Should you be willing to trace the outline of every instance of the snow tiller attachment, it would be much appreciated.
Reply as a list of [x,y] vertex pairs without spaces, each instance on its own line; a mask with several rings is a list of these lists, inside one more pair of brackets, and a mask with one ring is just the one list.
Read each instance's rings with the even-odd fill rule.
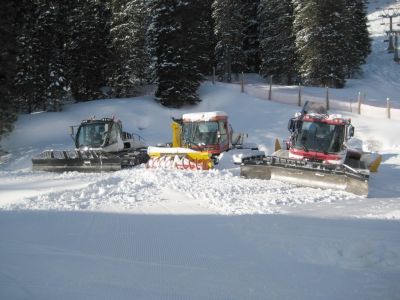
[[366,153],[362,151],[362,146],[356,146],[354,135],[354,129],[349,118],[344,118],[340,115],[329,115],[324,107],[318,104],[306,102],[301,113],[296,114],[295,118],[290,119],[288,126],[291,135],[286,144],[286,150],[278,149],[270,156],[260,156],[244,159],[241,166],[241,176],[248,178],[253,178],[278,180],[305,186],[343,190],[358,195],[367,196],[370,171],[376,172],[381,161],[381,155],[374,153]]
[[[234,134],[232,128],[228,122],[228,117],[225,112],[217,111],[212,112],[204,112],[184,114],[181,119],[173,119],[172,126],[172,142],[163,146],[157,147],[148,147],[148,154],[151,158],[146,165],[151,168],[159,168],[157,167],[197,170],[208,170],[212,168],[217,164],[220,154],[232,149],[237,149],[239,152],[246,148],[243,145],[244,134]],[[248,153],[255,148],[253,148],[242,151]]]
[[173,168],[185,170],[210,170],[213,166],[213,161],[210,154],[207,152],[200,152],[185,148],[180,148],[148,147],[148,155],[150,156],[150,160],[148,161],[147,166],[151,168]]
[[[146,152],[143,140],[140,136],[122,131],[122,122],[113,118],[104,118],[98,120],[94,118],[89,120],[85,120],[78,126],[70,126],[70,134],[75,143],[76,149],[63,151],[55,150],[47,150],[32,158],[32,169],[40,171],[49,171],[60,172],[69,171],[92,172],[114,171],[133,166],[147,162],[149,158]],[[78,128],[75,135],[75,127],[79,127]]]

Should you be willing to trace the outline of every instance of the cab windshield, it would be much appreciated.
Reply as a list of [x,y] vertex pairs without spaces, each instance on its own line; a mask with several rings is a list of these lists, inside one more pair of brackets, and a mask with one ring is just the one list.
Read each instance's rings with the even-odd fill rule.
[[344,140],[345,126],[343,125],[336,125],[319,122],[303,122],[301,129],[296,137],[294,147],[297,149],[301,149],[307,151],[311,151],[327,153],[335,153],[341,151]]
[[78,147],[85,147],[85,146],[93,148],[101,147],[104,144],[106,136],[105,131],[105,124],[103,123],[89,123],[80,127],[77,134],[77,139]]
[[186,145],[196,145],[198,146],[213,145],[217,144],[218,122],[193,122],[191,123],[184,123],[182,131],[183,137],[183,143]]

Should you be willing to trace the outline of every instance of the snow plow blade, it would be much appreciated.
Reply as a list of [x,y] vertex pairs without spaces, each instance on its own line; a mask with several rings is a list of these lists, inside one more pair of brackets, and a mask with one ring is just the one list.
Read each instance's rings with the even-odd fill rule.
[[32,169],[35,171],[60,172],[72,171],[87,172],[99,172],[116,171],[121,169],[121,158],[115,155],[99,150],[94,150],[78,151],[80,150],[65,151],[47,150],[32,159]]
[[341,190],[361,196],[368,196],[368,187],[369,173],[358,171],[345,165],[327,165],[319,163],[309,162],[270,156],[260,159],[253,160],[251,159],[246,160],[241,166],[241,176],[246,178],[257,179],[276,180],[291,183],[296,185],[320,188],[329,189]]
[[210,154],[205,151],[197,151],[186,148],[170,147],[148,147],[148,152],[147,152],[150,157],[149,161],[147,163],[147,167],[152,168],[168,168],[172,169],[193,170],[210,170],[213,166],[213,161]]

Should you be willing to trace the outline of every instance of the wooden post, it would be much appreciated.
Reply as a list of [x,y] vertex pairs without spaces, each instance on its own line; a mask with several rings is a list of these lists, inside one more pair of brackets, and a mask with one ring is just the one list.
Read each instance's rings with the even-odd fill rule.
[[329,88],[330,87],[326,86],[326,110],[328,111],[330,109],[329,100]]
[[394,53],[394,60],[395,62],[399,62],[400,61],[399,57],[398,48],[398,34],[396,34],[395,37]]
[[213,86],[215,83],[215,76],[216,70],[215,72],[215,67],[213,67],[212,82]]
[[299,83],[298,98],[298,106],[301,107],[302,103],[301,105],[302,100],[301,97],[302,99],[302,94],[301,83]]
[[357,112],[360,116],[361,112],[361,92],[358,93],[357,106]]
[[272,81],[273,75],[270,76],[269,89],[268,100],[271,100],[272,98]]
[[362,103],[366,103],[366,98],[367,100],[366,96],[366,92],[364,92],[363,96]]
[[389,42],[388,51],[389,53],[393,53],[394,52],[393,37],[393,18],[397,16],[394,14],[388,14],[385,16],[383,17],[389,18],[389,31],[387,31],[387,33],[389,36]]
[[241,72],[241,93],[244,93],[244,74],[245,73]]
[[387,98],[387,116],[389,120],[391,117],[391,111],[390,102],[390,98]]

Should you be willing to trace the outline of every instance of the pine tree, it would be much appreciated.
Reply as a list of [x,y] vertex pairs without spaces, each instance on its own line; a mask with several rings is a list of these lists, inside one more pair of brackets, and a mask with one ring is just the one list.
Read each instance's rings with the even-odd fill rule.
[[241,0],[242,2],[243,26],[243,50],[245,57],[246,71],[254,72],[258,72],[260,67],[259,27],[257,15],[258,8],[260,4],[260,0]]
[[149,30],[150,45],[154,56],[154,70],[155,76],[158,86],[155,95],[162,105],[173,107],[179,107],[185,104],[195,104],[200,100],[196,92],[203,78],[199,68],[199,64],[197,59],[193,60],[196,55],[196,48],[199,44],[198,35],[194,33],[198,27],[198,19],[195,15],[200,13],[193,10],[194,4],[197,0],[153,0],[151,3],[151,12],[152,18]]
[[366,0],[346,0],[346,23],[347,23],[345,35],[346,35],[346,53],[345,60],[346,58],[347,76],[350,78],[360,70],[360,66],[365,63],[367,57],[371,51],[371,41],[368,30],[366,8]]
[[61,110],[61,101],[68,96],[69,88],[69,82],[66,77],[66,73],[68,68],[66,64],[66,59],[67,55],[66,51],[67,37],[69,36],[64,33],[69,32],[69,28],[67,20],[67,15],[70,10],[70,4],[68,0],[48,0],[43,2],[48,5],[45,30],[46,32],[46,43],[48,46],[47,54],[49,59],[47,74],[46,93],[46,102],[50,110],[57,111]]
[[125,97],[133,95],[134,88],[139,82],[141,85],[148,76],[149,71],[150,57],[146,50],[146,34],[149,22],[149,10],[145,0],[112,0],[112,10],[111,33],[112,41],[113,63],[110,81],[115,95],[119,97]]
[[261,71],[264,76],[273,76],[275,82],[291,84],[292,80],[296,73],[295,66],[296,59],[295,48],[295,37],[293,29],[293,6],[291,0],[261,0],[258,12],[258,18],[260,26],[260,37]]
[[199,66],[199,70],[203,75],[207,75],[212,74],[215,60],[214,57],[215,42],[214,29],[214,21],[212,17],[212,4],[213,0],[205,0],[201,1],[195,1],[191,4],[193,13],[192,17],[197,19],[192,21],[196,24],[193,28],[192,33],[194,38],[194,42],[196,46],[194,50],[198,53],[193,58]]
[[368,26],[367,8],[368,0],[356,0],[355,9],[355,20],[357,20],[355,25],[357,29],[357,35],[358,45],[357,49],[360,49],[361,56],[362,58],[361,63],[364,64],[371,51],[371,46],[372,40],[369,33]]
[[15,106],[12,100],[14,90],[13,87],[14,78],[16,71],[16,52],[17,48],[16,35],[17,27],[20,21],[19,17],[20,15],[20,6],[25,1],[21,1],[17,5],[17,1],[10,1],[3,3],[0,12],[0,138],[12,130],[13,124],[17,117],[15,110]]
[[64,47],[65,41],[64,34],[68,31],[65,25],[65,10],[60,1],[52,0],[36,0],[32,1],[27,1],[24,10],[23,22],[18,32],[17,43],[19,49],[18,54],[17,72],[15,84],[18,91],[18,101],[20,110],[30,112],[36,109],[48,109],[50,104],[52,110],[60,110],[60,105],[59,101],[67,91],[67,85],[64,74],[65,64],[65,56]]
[[15,84],[17,92],[17,105],[21,111],[30,113],[36,109],[40,109],[44,108],[46,83],[46,75],[48,64],[46,52],[47,45],[44,44],[43,34],[46,34],[43,25],[43,8],[37,0],[26,1],[22,14],[23,21],[19,27],[17,34],[17,46],[18,50],[17,57],[17,73],[15,79]]
[[297,33],[296,38],[296,45],[298,60],[298,70],[305,85],[337,87],[343,87],[345,83],[345,63],[343,57],[346,55],[345,50],[345,37],[344,35],[346,23],[344,22],[345,10],[344,0],[326,0],[322,1],[314,0],[294,0],[295,17],[294,24],[294,29]]
[[241,1],[221,0],[215,0],[213,4],[214,32],[215,30],[216,42],[215,52],[217,67],[217,71],[221,80],[227,80],[229,83],[232,79],[230,75],[234,72],[238,78],[238,74],[246,69],[245,58],[243,50],[244,37],[243,28],[244,21],[243,20],[242,11],[243,7]]
[[67,71],[67,76],[70,82],[71,92],[76,101],[86,101],[103,97],[101,89],[106,85],[107,79],[106,69],[108,61],[110,60],[110,21],[111,15],[109,6],[107,0],[77,0],[70,3],[73,5],[68,21],[70,29],[68,33],[66,49],[67,51],[67,62],[69,67]]

